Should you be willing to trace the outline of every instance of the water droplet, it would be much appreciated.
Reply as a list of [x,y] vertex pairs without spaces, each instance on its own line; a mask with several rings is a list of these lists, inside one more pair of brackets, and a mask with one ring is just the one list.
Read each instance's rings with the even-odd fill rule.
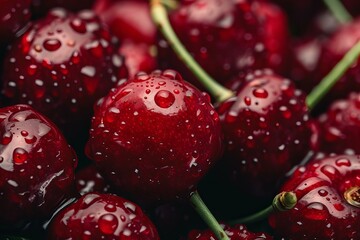
[[71,21],[70,25],[74,31],[78,32],[79,33],[85,33],[86,31],[86,24],[80,19],[73,19],[75,20]]
[[351,166],[351,162],[347,159],[345,158],[341,158],[336,160],[336,164],[338,167],[347,166],[345,167],[349,167]]
[[326,190],[322,189],[321,188],[318,192],[320,196],[324,197],[328,195],[328,192]]
[[175,89],[172,91],[176,94],[179,94],[181,92],[177,89]]
[[37,66],[33,64],[32,64],[28,67],[27,72],[30,76],[31,76],[35,74],[37,70]]
[[71,59],[72,63],[77,64],[80,62],[80,57],[79,52],[76,51],[72,54]]
[[96,72],[96,71],[95,67],[91,66],[86,66],[82,68],[81,68],[80,72],[86,76],[90,77],[94,77]]
[[268,93],[265,89],[259,88],[257,88],[253,90],[253,95],[258,98],[266,98],[268,97]]
[[112,204],[109,204],[105,205],[104,209],[109,212],[115,212],[116,210],[116,206]]
[[282,106],[278,109],[282,112],[283,117],[287,119],[291,118],[292,114],[291,113],[286,106]]
[[166,90],[162,90],[158,92],[157,92],[155,96],[154,97],[155,102],[159,107],[164,108],[168,108],[173,105],[173,104],[175,101],[175,96],[170,92]]
[[166,82],[164,81],[160,81],[159,80],[158,85],[162,86],[166,85]]
[[251,98],[247,97],[244,97],[244,101],[247,106],[250,106],[251,104]]
[[345,208],[343,204],[339,203],[333,205],[335,209],[339,211],[343,211]]
[[304,208],[304,217],[305,217],[312,220],[323,220],[327,219],[328,215],[328,213],[327,209],[323,204],[318,202],[314,202],[314,203],[309,204],[305,210]]
[[28,132],[24,130],[22,130],[21,133],[22,136],[24,137],[28,136]]
[[335,168],[333,166],[329,165],[326,165],[321,168],[321,172],[322,172],[328,177],[331,179],[334,179],[336,176],[336,172],[337,172]]
[[53,39],[55,38],[51,39],[48,39],[44,41],[43,45],[46,50],[50,51],[54,51],[58,50],[61,46],[61,42],[57,39]]
[[37,52],[41,52],[42,51],[42,47],[40,45],[36,44],[34,47],[35,51]]
[[37,138],[35,136],[32,136],[25,138],[25,142],[28,144],[32,144],[36,142]]
[[13,160],[16,165],[20,165],[24,163],[25,163],[28,158],[28,152],[26,151],[22,148],[16,148],[13,152]]
[[121,215],[120,218],[121,221],[124,222],[126,221],[126,217],[123,215]]
[[2,145],[6,145],[10,143],[12,140],[13,135],[12,134],[10,131],[8,131],[4,133],[1,139],[1,143]]
[[151,90],[150,89],[146,89],[145,92],[146,94],[150,94],[151,92]]
[[98,223],[99,227],[100,230],[105,234],[113,234],[116,229],[118,226],[118,221],[116,217],[112,214],[105,214],[101,216]]
[[140,82],[149,80],[150,78],[150,76],[148,74],[144,73],[139,73],[141,74],[137,74],[134,79],[134,80],[138,82],[140,81]]

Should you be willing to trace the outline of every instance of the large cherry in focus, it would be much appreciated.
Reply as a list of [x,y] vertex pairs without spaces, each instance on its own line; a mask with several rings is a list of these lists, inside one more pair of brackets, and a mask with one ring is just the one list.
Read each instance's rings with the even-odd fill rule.
[[2,76],[3,84],[2,93],[13,103],[23,103],[31,105],[36,109],[48,116],[64,130],[76,136],[83,127],[90,124],[90,120],[92,113],[92,107],[95,101],[106,94],[116,83],[119,79],[127,77],[127,70],[123,63],[123,59],[116,53],[117,49],[112,43],[112,37],[92,11],[83,11],[75,15],[60,9],[48,13],[47,17],[38,21],[20,38],[12,44],[4,64],[4,72]]
[[182,79],[179,73],[172,70],[167,70],[163,72],[157,70],[150,74],[140,74],[112,90],[106,97],[99,101],[96,107],[89,139],[87,146],[87,155],[94,160],[104,178],[139,200],[168,200],[181,197],[188,197],[189,192],[193,191],[198,183],[222,152],[222,136],[219,118],[211,103],[208,94],[201,92],[193,86]]
[[276,192],[277,183],[288,170],[301,161],[308,151],[311,133],[307,108],[305,102],[305,96],[301,91],[296,89],[291,81],[275,74],[267,69],[255,71],[245,75],[240,75],[238,81],[234,81],[232,87],[238,87],[237,95],[225,101],[217,108],[223,128],[225,139],[225,146],[226,174],[232,181],[238,185],[239,189],[257,196],[273,196]]
[[[199,64],[213,77],[218,81],[223,83],[236,75],[239,71],[243,72],[250,69],[255,69],[267,67],[273,67],[277,71],[281,71],[284,55],[287,43],[287,33],[282,32],[287,30],[283,15],[280,9],[264,2],[215,0],[191,0],[182,2],[179,8],[171,12],[169,16],[171,24],[181,41]],[[159,50],[160,62],[165,66],[175,67],[183,66],[169,49],[171,47],[163,40],[159,40]],[[187,75],[192,76],[189,72]]]
[[297,195],[298,201],[295,207],[291,210],[284,212],[278,212],[272,215],[269,220],[270,224],[275,230],[278,235],[287,239],[297,240],[316,239],[360,239],[359,225],[360,217],[360,202],[359,198],[360,194],[360,156],[341,155],[313,161],[304,166],[300,166],[282,188],[285,191],[292,191]]
[[113,195],[106,194],[88,193],[70,205],[60,211],[52,221],[49,230],[48,240],[78,239],[107,240],[117,239],[140,240],[160,240],[156,228],[147,216],[143,212],[139,206],[123,198]]
[[47,119],[30,107],[25,105],[17,105],[0,109],[0,210],[2,214],[0,216],[0,223],[1,227],[15,228],[20,227],[32,221],[40,220],[52,214],[61,203],[63,201],[72,196],[75,189],[74,180],[74,170],[77,164],[77,158],[74,151],[67,143],[57,127]]

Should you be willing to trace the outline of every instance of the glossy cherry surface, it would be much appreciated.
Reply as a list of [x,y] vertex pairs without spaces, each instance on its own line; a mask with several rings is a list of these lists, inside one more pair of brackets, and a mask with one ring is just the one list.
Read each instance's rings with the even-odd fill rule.
[[[254,233],[247,230],[246,226],[238,224],[232,227],[227,225],[223,225],[223,228],[228,236],[230,240],[257,240],[266,239],[271,240],[274,238],[269,235],[265,233]],[[192,230],[188,235],[188,240],[211,240],[216,239],[214,234],[213,232],[209,230],[202,231],[196,230]]]
[[55,125],[46,118],[27,105],[17,105],[0,109],[0,210],[2,214],[0,216],[0,226],[10,228],[19,227],[31,221],[40,220],[52,214],[61,202],[72,196],[74,188],[74,170],[77,164],[77,158],[75,153],[65,140],[63,136]]
[[110,187],[101,175],[93,164],[90,165],[85,167],[78,171],[75,176],[76,180],[76,188],[78,192],[82,195],[92,192],[105,193],[109,193]]
[[213,164],[222,151],[222,136],[219,118],[210,102],[209,96],[183,80],[179,74],[171,69],[163,72],[157,70],[150,74],[140,74],[112,90],[109,95],[99,101],[96,107],[87,148],[87,155],[94,160],[104,177],[109,180],[112,184],[142,200],[172,199],[185,196],[194,189],[199,181]]
[[20,38],[13,44],[5,60],[4,69],[6,69],[2,75],[3,83],[2,93],[13,103],[23,103],[31,105],[36,109],[45,114],[61,126],[70,125],[71,131],[78,132],[77,126],[84,126],[84,123],[88,123],[92,113],[92,106],[97,99],[105,95],[116,83],[120,79],[127,76],[127,71],[122,59],[117,53],[111,41],[111,35],[102,25],[98,18],[90,11],[83,11],[76,15],[70,13],[63,10],[58,9],[53,11],[45,18],[38,21]]
[[357,227],[359,222],[360,216],[359,188],[360,180],[360,156],[341,155],[313,161],[304,166],[300,166],[282,188],[282,190],[289,191],[293,191],[297,196],[298,202],[294,209],[284,212],[279,212],[271,216],[269,220],[270,224],[275,230],[278,235],[287,239],[358,239],[360,236],[360,232]]
[[73,12],[76,12],[85,9],[89,9],[91,8],[94,1],[95,0],[31,0],[32,4],[32,11],[34,15],[34,17],[40,17],[44,16],[50,11],[54,8],[63,8]]
[[153,224],[143,212],[141,208],[132,202],[118,196],[106,194],[88,193],[76,201],[59,212],[52,221],[50,226],[48,240],[61,240],[65,239],[74,240],[82,239],[103,240],[124,239],[133,240],[160,240],[156,229]]
[[296,89],[291,81],[275,74],[269,70],[258,70],[246,75],[239,76],[240,80],[234,82],[233,87],[238,87],[237,95],[224,102],[217,108],[222,124],[225,137],[225,154],[227,169],[227,176],[234,182],[238,184],[240,188],[259,196],[274,195],[277,182],[291,167],[300,162],[307,152],[309,148],[310,135],[309,118],[304,95],[301,91]]

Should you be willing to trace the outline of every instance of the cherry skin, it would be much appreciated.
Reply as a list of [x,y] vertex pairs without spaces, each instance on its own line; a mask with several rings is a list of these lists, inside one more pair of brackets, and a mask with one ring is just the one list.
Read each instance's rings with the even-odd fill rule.
[[270,216],[269,220],[270,224],[278,235],[287,239],[358,239],[360,236],[360,232],[357,227],[360,219],[359,199],[360,169],[360,156],[341,155],[339,156],[329,157],[307,163],[307,165],[299,167],[281,189],[287,191],[292,191],[297,195],[298,201],[296,206],[291,210],[284,212],[278,212]]
[[111,184],[116,186],[140,200],[169,200],[181,197],[188,197],[189,192],[193,191],[198,183],[222,152],[222,136],[220,122],[218,116],[210,102],[209,96],[183,80],[180,74],[172,70],[156,71],[148,75],[143,73],[123,83],[98,102],[95,108],[95,114],[90,132],[90,138],[87,145],[87,155],[94,160],[101,173]]
[[237,184],[239,189],[256,196],[267,196],[273,197],[276,192],[276,186],[280,178],[295,165],[301,161],[308,151],[311,134],[307,109],[305,102],[305,96],[301,91],[296,89],[291,81],[275,74],[271,70],[258,70],[248,74],[239,76],[239,81],[234,81],[232,87],[239,87],[236,96],[224,101],[217,109],[220,116],[225,138],[225,170],[231,181]]
[[100,174],[96,168],[93,164],[90,165],[85,167],[78,171],[75,176],[76,180],[76,188],[78,192],[82,195],[84,195],[90,192],[106,193],[110,193],[110,187],[103,177]]
[[348,154],[360,153],[359,141],[360,131],[360,94],[356,93],[351,93],[347,99],[335,101],[330,107],[327,112],[319,117],[319,138],[320,150],[327,153]]
[[34,15],[34,17],[38,18],[46,15],[51,9],[56,8],[64,8],[71,11],[76,12],[85,9],[89,9],[91,8],[94,1],[95,0],[32,0],[32,11]]
[[115,239],[144,240],[160,240],[156,229],[153,224],[143,212],[141,208],[135,204],[123,198],[113,195],[108,194],[88,193],[70,205],[60,211],[50,223],[48,239],[51,240],[76,239],[109,240]]
[[5,60],[4,69],[6,69],[2,75],[3,83],[2,93],[13,103],[23,103],[31,105],[36,109],[45,114],[67,132],[71,132],[76,136],[86,123],[90,124],[89,120],[92,114],[92,107],[95,101],[106,94],[116,83],[119,79],[127,77],[127,70],[123,63],[123,59],[116,53],[116,49],[111,42],[111,35],[102,25],[98,18],[90,11],[83,11],[75,15],[63,10],[58,9],[49,13],[47,17],[34,23],[32,27],[13,44]]
[[72,148],[68,145],[60,131],[53,123],[30,107],[26,105],[16,105],[0,109],[0,209],[1,213],[0,218],[0,226],[12,228],[21,227],[31,221],[41,220],[50,215],[54,212],[61,202],[72,196],[75,188],[74,183],[74,170],[77,164],[77,158]]
[[0,20],[0,34],[1,38],[0,43],[4,44],[15,38],[16,34],[20,34],[18,32],[25,28],[29,20],[31,15],[30,8],[31,0],[7,0],[1,1]]
[[[274,66],[279,63],[269,64],[268,60],[272,58],[270,55],[275,55],[276,47],[271,50],[267,47],[277,41],[272,39],[266,39],[266,34],[270,33],[270,24],[275,23],[280,23],[277,17],[273,17],[273,10],[266,8],[261,2],[257,5],[252,5],[252,1],[203,0],[192,0],[188,1],[182,1],[180,7],[169,14],[171,24],[180,40],[195,59],[207,72],[219,82],[223,83],[236,75],[239,71],[243,72],[249,69],[253,69]],[[164,40],[159,40],[159,52],[160,64],[166,67],[181,67],[185,68],[173,54],[168,45]],[[186,70],[184,70],[189,79],[194,77]],[[282,34],[273,34],[277,37],[282,37]],[[274,26],[275,32],[280,28]],[[264,26],[260,23],[265,23],[269,25]],[[282,54],[278,53],[280,59]],[[268,51],[271,52],[269,56]]]
[[[265,233],[253,233],[247,230],[247,229],[244,225],[238,224],[236,225],[232,227],[227,225],[223,225],[223,228],[231,240],[257,240],[266,239],[271,240],[274,238]],[[203,231],[193,230],[188,235],[188,240],[210,240],[215,239],[215,235],[212,231],[208,230]]]

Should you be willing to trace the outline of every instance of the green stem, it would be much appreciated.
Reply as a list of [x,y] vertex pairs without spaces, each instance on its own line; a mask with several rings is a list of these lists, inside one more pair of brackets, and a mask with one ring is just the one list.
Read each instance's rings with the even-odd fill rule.
[[191,196],[190,201],[197,212],[204,221],[210,228],[213,232],[217,238],[219,240],[230,240],[223,229],[215,218],[202,200],[198,192],[196,190]]
[[336,18],[339,22],[343,24],[352,21],[352,17],[342,3],[338,0],[323,0],[325,4],[332,13]]
[[221,102],[233,96],[234,93],[217,82],[203,70],[199,64],[192,57],[178,38],[176,34],[172,28],[168,18],[166,10],[160,0],[151,0],[151,12],[153,20],[166,39],[177,55],[182,61],[191,71],[197,78],[207,89],[210,93],[217,101],[217,102]]
[[167,7],[168,9],[172,10],[176,9],[179,5],[179,3],[175,0],[161,0],[161,3]]
[[353,65],[360,55],[360,41],[353,46],[335,66],[322,80],[311,92],[307,97],[306,100],[307,105],[310,110],[314,108],[320,101],[329,91],[337,81],[337,80],[341,78],[346,71]]
[[274,199],[273,200],[272,205],[268,207],[261,211],[247,217],[243,218],[234,221],[228,222],[232,225],[239,224],[248,224],[258,222],[262,220],[267,218],[271,213],[278,211],[286,211],[291,209],[294,208],[297,202],[297,198],[295,194],[292,192],[283,192],[277,195],[276,195]]

